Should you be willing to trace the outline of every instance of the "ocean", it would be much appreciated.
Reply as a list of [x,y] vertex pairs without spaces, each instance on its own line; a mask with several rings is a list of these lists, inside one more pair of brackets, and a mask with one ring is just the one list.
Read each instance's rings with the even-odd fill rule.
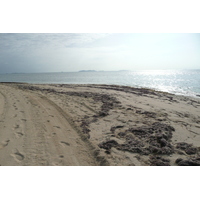
[[71,72],[49,73],[29,73],[4,74],[0,74],[0,82],[27,82],[25,83],[54,84],[109,84],[129,86],[148,88],[154,89],[160,91],[167,92],[179,95],[189,96],[196,97],[200,97],[200,70],[141,70],[139,71],[114,71],[110,72],[106,71],[98,72]]

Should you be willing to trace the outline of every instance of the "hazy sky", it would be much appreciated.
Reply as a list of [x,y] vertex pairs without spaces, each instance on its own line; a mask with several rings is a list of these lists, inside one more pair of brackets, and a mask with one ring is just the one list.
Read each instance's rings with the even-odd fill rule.
[[192,34],[177,33],[173,34],[161,34],[146,33],[142,34],[136,33],[120,34],[116,33],[112,34],[101,34],[88,33],[81,34],[79,33],[75,34],[69,33],[63,34],[31,34],[27,33],[23,34],[13,34],[0,33],[0,73],[41,72],[65,72],[83,70],[105,70],[109,71],[116,70],[127,70],[150,69],[200,69],[200,34],[196,33]]

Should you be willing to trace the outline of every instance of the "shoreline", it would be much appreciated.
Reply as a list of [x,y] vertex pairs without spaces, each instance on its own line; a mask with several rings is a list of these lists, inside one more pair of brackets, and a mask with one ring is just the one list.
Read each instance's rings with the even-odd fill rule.
[[159,90],[155,88],[146,87],[138,86],[139,87],[129,85],[107,84],[101,84],[87,83],[89,84],[83,83],[41,83],[37,83],[21,82],[0,82],[0,84],[22,84],[39,85],[53,85],[51,86],[58,85],[69,85],[83,86],[112,86],[128,88],[142,89],[154,91],[160,93],[172,95],[174,95],[178,97],[185,97],[194,99],[199,100],[200,100],[200,94],[187,95],[179,93],[166,92],[166,91]]
[[1,115],[0,126],[1,133],[0,138],[0,165],[68,165],[85,165],[138,166],[163,165],[167,166],[186,165],[200,165],[200,158],[199,154],[200,150],[200,111],[198,111],[200,106],[200,99],[198,98],[172,94],[145,88],[136,88],[127,86],[94,84],[46,84],[10,83],[0,83],[0,97],[1,107],[0,111]]
[[137,71],[125,72],[98,72],[92,73],[92,77],[90,72],[80,73],[82,72],[73,72],[73,74],[70,72],[61,72],[43,73],[13,74],[1,75],[1,81],[19,82],[21,81],[25,83],[36,84],[98,84],[105,84],[105,83],[109,85],[113,84],[121,86],[121,85],[139,88],[147,88],[152,89],[163,92],[168,92],[177,95],[181,95],[189,97],[199,98],[200,93],[200,89],[198,85],[200,70],[155,70],[151,71],[147,70],[135,70]]

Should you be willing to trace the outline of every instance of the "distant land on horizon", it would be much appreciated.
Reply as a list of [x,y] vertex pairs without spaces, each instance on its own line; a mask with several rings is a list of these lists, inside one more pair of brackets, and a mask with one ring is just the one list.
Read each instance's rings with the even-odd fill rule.
[[53,73],[72,73],[87,72],[124,72],[139,71],[195,71],[193,70],[197,71],[195,70],[199,71],[200,69],[189,69],[185,68],[187,69],[174,69],[176,70],[170,69],[163,69],[159,70],[155,69],[147,70],[117,70],[113,71],[97,70],[87,70],[71,71],[62,71],[58,72],[60,71],[54,72],[56,71],[52,72],[51,71],[47,72],[49,71],[39,72],[10,72],[4,73],[0,72],[1,75],[8,74],[17,74],[15,75],[20,74],[18,75],[23,74],[38,74]]
[[81,71],[77,71],[80,72],[98,72],[95,70],[79,70]]
[[120,70],[112,71],[98,70],[81,70],[77,71],[67,71],[53,72],[16,72],[2,73],[0,71],[0,74],[37,74],[52,73],[70,73],[85,72],[114,72],[127,71],[131,71],[129,70]]
[[[107,71],[101,70],[100,71],[94,70],[81,70],[77,72],[105,72]],[[130,71],[128,70],[116,70],[119,71]],[[113,70],[113,72],[114,72],[114,71]]]

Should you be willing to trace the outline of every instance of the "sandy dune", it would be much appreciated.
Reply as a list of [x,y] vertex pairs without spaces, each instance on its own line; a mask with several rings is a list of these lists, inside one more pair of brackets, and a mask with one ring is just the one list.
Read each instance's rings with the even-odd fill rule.
[[44,165],[62,165],[66,166],[85,165],[139,165],[200,165],[200,159],[199,155],[200,147],[200,100],[145,89],[141,89],[119,86],[91,85],[39,85],[8,83],[0,83],[0,165],[4,166],[23,165],[27,166]]

